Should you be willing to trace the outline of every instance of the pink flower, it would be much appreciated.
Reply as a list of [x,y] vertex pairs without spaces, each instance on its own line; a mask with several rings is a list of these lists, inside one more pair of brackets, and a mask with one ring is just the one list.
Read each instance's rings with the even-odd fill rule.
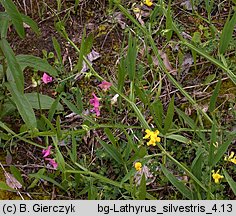
[[45,158],[45,160],[49,161],[49,163],[55,170],[58,166],[58,165],[55,161],[54,159],[49,158]]
[[112,84],[111,83],[106,81],[102,81],[102,83],[98,85],[102,90],[106,91],[110,88]]
[[42,152],[44,158],[50,155],[52,153],[50,151],[52,146],[48,146],[48,148],[47,149],[43,149]]
[[100,111],[99,106],[100,106],[99,102],[100,98],[99,98],[93,93],[92,92],[93,97],[94,98],[90,99],[90,104],[95,108],[91,109],[91,111],[96,113],[97,116],[100,116]]
[[53,78],[46,73],[44,73],[42,79],[45,84],[49,83],[53,81]]

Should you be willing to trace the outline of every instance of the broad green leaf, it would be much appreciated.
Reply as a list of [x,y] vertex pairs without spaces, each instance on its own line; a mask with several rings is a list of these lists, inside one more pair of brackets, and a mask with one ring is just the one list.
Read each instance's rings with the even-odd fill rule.
[[0,24],[1,22],[0,28],[0,32],[1,38],[6,38],[7,36],[8,29],[10,25],[10,21],[8,15],[4,12],[0,12]]
[[30,17],[23,14],[21,14],[21,15],[23,22],[24,23],[31,27],[32,30],[38,35],[40,35],[40,31],[36,22],[30,18]]
[[21,38],[25,37],[25,33],[23,23],[22,17],[17,8],[13,2],[12,0],[2,0],[1,3],[4,7],[7,13],[11,19],[14,26],[18,34]]
[[34,130],[37,128],[36,118],[32,107],[28,100],[24,94],[19,92],[14,83],[5,83],[12,96],[13,100],[13,101],[16,105],[19,112],[22,118],[26,124],[29,129]]
[[234,14],[230,20],[229,21],[229,16],[225,24],[220,38],[219,51],[220,54],[224,54],[227,49],[230,42],[231,42],[234,29],[234,27],[236,23],[236,12],[234,12]]
[[113,146],[113,145],[105,143],[103,140],[98,139],[100,144],[101,144],[111,157],[120,164],[124,164],[121,153],[118,150],[118,149]]
[[166,117],[164,123],[164,127],[163,134],[166,134],[171,127],[173,123],[174,111],[174,96],[173,96],[169,104],[167,111]]
[[[0,41],[0,47],[3,53],[7,60],[7,64],[9,69],[8,81],[10,81],[15,82],[16,86],[16,87],[20,93],[23,93],[24,91],[24,78],[23,73],[19,64],[14,54],[14,53],[9,44],[5,38],[2,38]],[[12,78],[14,79],[11,79]]]
[[22,177],[21,172],[18,170],[20,169],[18,169],[14,166],[10,166],[10,168],[12,175],[22,184],[20,185],[24,185],[24,181]]
[[221,86],[221,81],[222,83],[221,79],[220,79],[217,84],[212,95],[210,99],[209,111],[212,112],[214,111],[218,95],[219,95],[220,88]]
[[23,70],[26,67],[30,67],[35,69],[36,70],[43,71],[54,77],[58,75],[57,70],[53,67],[44,59],[42,59],[38,57],[30,55],[17,55],[16,58],[20,65]]
[[146,196],[146,179],[145,174],[143,174],[141,180],[140,185],[138,191],[138,199],[141,200],[145,200]]
[[223,169],[223,172],[225,177],[233,192],[236,197],[236,183],[229,175],[225,169]]
[[[41,109],[49,109],[51,108],[53,103],[54,103],[55,99],[52,98],[46,95],[39,94],[39,98],[41,107]],[[39,104],[38,98],[38,94],[35,92],[33,93],[25,93],[25,96],[28,100],[32,107],[32,108],[36,109],[40,109]],[[58,111],[62,111],[63,110],[63,106],[58,102],[56,110],[57,109]]]
[[187,198],[191,200],[192,198],[192,191],[185,185],[184,184],[184,183],[176,179],[176,177],[171,173],[162,165],[161,164],[161,168],[164,174],[173,185]]
[[17,191],[7,185],[5,182],[0,181],[0,190],[13,191],[11,192]]

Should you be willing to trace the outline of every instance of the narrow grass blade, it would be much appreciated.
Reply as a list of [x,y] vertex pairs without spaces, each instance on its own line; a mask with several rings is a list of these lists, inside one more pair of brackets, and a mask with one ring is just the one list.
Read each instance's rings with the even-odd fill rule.
[[162,165],[161,164],[161,168],[164,174],[173,185],[187,198],[191,200],[192,198],[192,191],[188,188],[187,187],[184,183],[176,179],[176,177],[171,173]]
[[214,154],[216,147],[215,149],[216,141],[216,124],[215,119],[213,125],[212,123],[211,134],[211,138],[210,142],[209,153],[208,160],[209,166],[213,166],[212,165],[214,158]]
[[52,178],[38,172],[38,173],[33,174],[29,174],[29,177],[40,179],[42,179],[46,181],[50,182],[58,187],[63,190],[66,191],[66,188],[65,188],[59,183]]
[[169,104],[167,111],[166,117],[164,123],[164,127],[163,134],[165,135],[171,127],[173,123],[174,111],[174,96],[173,96]]
[[100,144],[101,144],[108,153],[114,160],[120,164],[124,164],[121,153],[119,152],[117,148],[116,148],[112,145],[110,145],[99,139],[98,139]]
[[236,197],[236,183],[229,175],[228,173],[224,168],[223,171],[225,177],[233,192]]
[[114,136],[109,128],[105,128],[104,131],[107,136],[114,147],[117,147],[117,142]]
[[224,143],[220,145],[218,149],[216,154],[215,155],[213,159],[212,166],[214,166],[219,162],[222,157],[226,152],[231,143],[232,143],[233,139],[235,139],[234,135],[233,137],[232,135],[227,141],[223,142]]
[[53,45],[54,49],[55,49],[58,60],[61,65],[63,64],[62,61],[62,57],[60,44],[59,43],[55,37],[52,37]]
[[230,43],[231,42],[234,29],[234,28],[236,24],[236,12],[234,12],[234,14],[230,20],[229,19],[230,15],[228,18],[225,24],[220,38],[219,51],[220,54],[224,54],[228,47],[228,46]]
[[218,97],[221,85],[221,81],[222,83],[221,79],[220,79],[217,84],[212,95],[210,99],[209,111],[212,113],[215,109],[216,105],[215,107],[216,104],[217,98]]

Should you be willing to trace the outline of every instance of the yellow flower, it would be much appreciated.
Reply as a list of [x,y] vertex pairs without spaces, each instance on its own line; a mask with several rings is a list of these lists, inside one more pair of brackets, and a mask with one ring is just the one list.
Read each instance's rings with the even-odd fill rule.
[[236,156],[234,152],[231,152],[229,158],[227,155],[225,158],[226,161],[229,161],[235,164],[236,164]]
[[140,162],[136,162],[134,165],[134,166],[137,171],[141,171],[142,164]]
[[153,3],[151,0],[144,0],[144,4],[145,4],[150,7],[154,4]]
[[224,176],[220,175],[219,172],[220,171],[219,169],[216,173],[213,169],[212,171],[212,177],[214,180],[216,184],[218,184],[220,179],[224,178]]
[[155,132],[154,132],[148,129],[145,130],[146,134],[143,138],[144,139],[150,139],[148,143],[146,144],[149,146],[151,145],[156,146],[156,142],[160,142],[161,140],[159,136],[158,138],[159,132],[157,129]]

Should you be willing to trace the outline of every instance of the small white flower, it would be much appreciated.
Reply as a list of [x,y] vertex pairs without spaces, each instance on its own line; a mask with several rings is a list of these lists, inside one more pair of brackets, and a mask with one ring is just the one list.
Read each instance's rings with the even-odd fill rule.
[[111,100],[111,105],[114,105],[117,101],[118,96],[119,98],[119,94],[118,94],[114,95],[114,96]]

